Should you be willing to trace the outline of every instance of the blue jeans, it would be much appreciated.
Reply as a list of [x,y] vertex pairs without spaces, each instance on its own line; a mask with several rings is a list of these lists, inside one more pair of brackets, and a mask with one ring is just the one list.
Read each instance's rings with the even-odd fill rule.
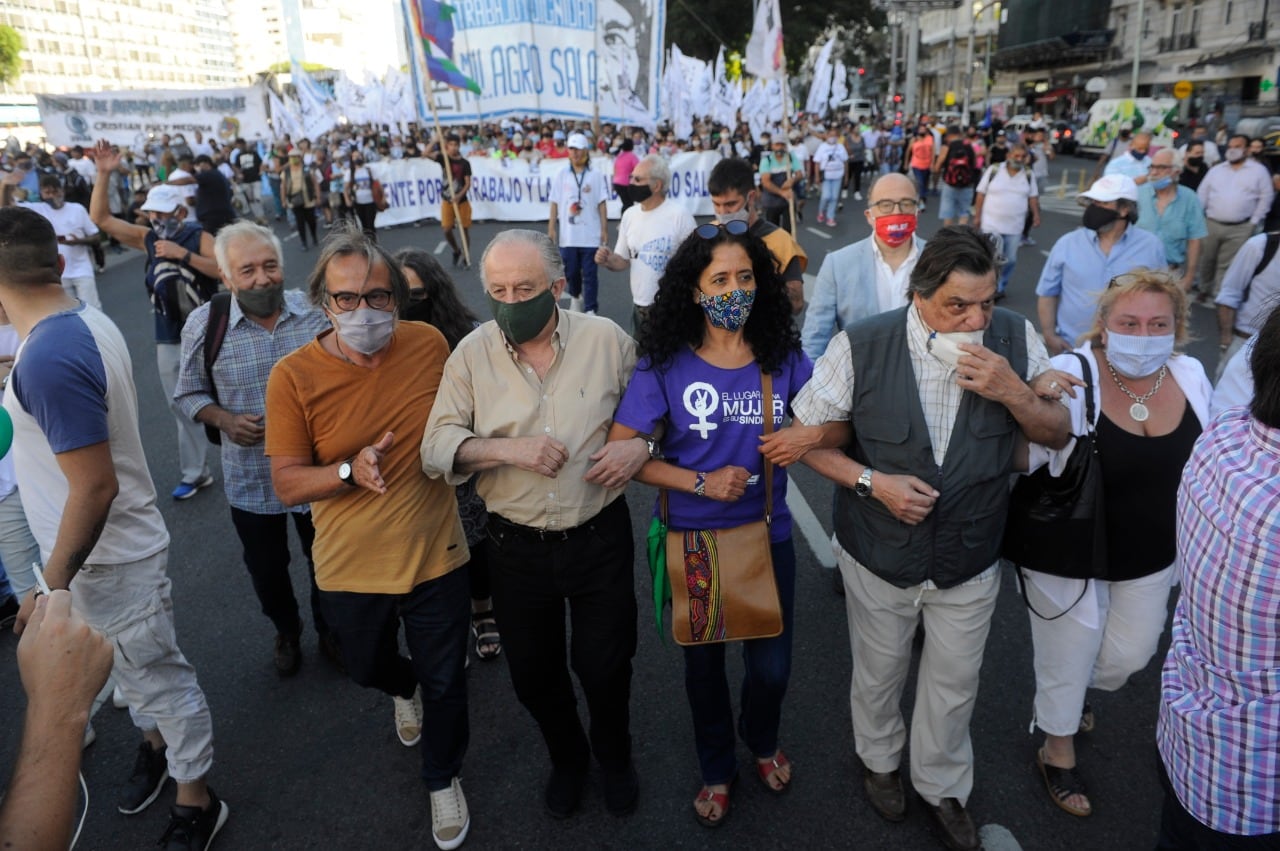
[[837,211],[841,187],[841,178],[830,178],[822,181],[819,209],[819,214],[830,220],[834,220]]
[[1006,291],[1010,279],[1016,266],[1018,250],[1021,244],[1021,234],[1000,234],[995,235],[1000,241],[1000,251],[1003,262],[1000,268],[998,280],[998,292],[1002,293]]
[[[771,552],[783,613],[784,630],[778,637],[741,642],[745,669],[740,702],[739,733],[756,758],[770,758],[776,753],[782,702],[790,679],[796,563],[792,540],[788,539],[771,545]],[[733,715],[725,667],[726,644],[684,647],[686,691],[692,712],[696,748],[704,785],[728,783],[736,773]]]
[[563,247],[559,249],[564,265],[569,294],[575,298],[582,297],[584,301],[584,311],[593,312],[598,310],[598,270],[595,258],[596,248]]
[[[325,620],[331,632],[338,637],[347,670],[355,684],[378,689],[395,697],[408,698],[421,686],[423,716],[421,747],[423,780],[429,792],[449,788],[452,778],[458,775],[469,741],[468,699],[464,669],[470,633],[470,610],[467,569],[462,566],[438,578],[422,582],[403,595],[350,592],[320,591]],[[402,621],[410,660],[399,654],[398,633]]]
[[912,167],[912,171],[916,181],[919,200],[924,201],[928,194],[929,179],[931,173],[929,169],[921,169]]

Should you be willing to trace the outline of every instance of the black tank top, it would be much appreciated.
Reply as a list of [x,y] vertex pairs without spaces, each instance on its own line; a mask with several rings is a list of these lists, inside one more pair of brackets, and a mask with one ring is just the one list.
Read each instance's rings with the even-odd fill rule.
[[1173,563],[1176,553],[1175,521],[1177,492],[1183,468],[1202,427],[1190,405],[1186,403],[1181,421],[1172,433],[1155,437],[1135,435],[1120,428],[1102,413],[1097,426],[1098,451],[1102,464],[1108,552],[1108,579],[1112,581],[1132,580],[1158,572]]

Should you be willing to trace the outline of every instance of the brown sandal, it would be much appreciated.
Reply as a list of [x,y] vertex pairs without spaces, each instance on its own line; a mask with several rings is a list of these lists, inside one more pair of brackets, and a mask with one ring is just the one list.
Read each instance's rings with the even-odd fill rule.
[[1043,747],[1037,751],[1036,761],[1052,801],[1061,809],[1075,816],[1086,817],[1092,813],[1091,806],[1083,808],[1071,806],[1067,800],[1075,794],[1087,798],[1087,789],[1076,767],[1066,768],[1051,765],[1046,762]]

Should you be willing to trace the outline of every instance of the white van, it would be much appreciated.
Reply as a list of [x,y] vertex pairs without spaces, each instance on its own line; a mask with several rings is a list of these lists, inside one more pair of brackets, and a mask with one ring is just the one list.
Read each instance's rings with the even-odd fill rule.
[[855,122],[860,118],[873,119],[877,116],[879,111],[874,101],[867,99],[851,98],[841,102],[840,106],[847,106],[847,116],[848,120]]
[[1123,125],[1128,124],[1132,130],[1149,132],[1153,135],[1152,148],[1174,147],[1179,132],[1173,127],[1179,125],[1180,101],[1172,98],[1139,98],[1134,99],[1100,99],[1090,108],[1087,126],[1081,132],[1079,138],[1079,151],[1086,155],[1101,156],[1109,144],[1118,137]]

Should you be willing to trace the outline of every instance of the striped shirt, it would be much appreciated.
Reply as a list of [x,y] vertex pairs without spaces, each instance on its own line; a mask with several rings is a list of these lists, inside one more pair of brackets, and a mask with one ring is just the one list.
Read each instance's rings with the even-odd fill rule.
[[[301,290],[286,290],[284,306],[274,328],[270,331],[245,316],[237,300],[232,297],[226,337],[212,369],[221,407],[235,414],[265,414],[265,394],[269,374],[277,362],[330,327],[330,323]],[[231,506],[254,514],[280,514],[288,510],[275,494],[263,443],[242,447],[224,436],[221,453],[226,499]],[[203,348],[210,307],[206,303],[192,312],[183,329],[180,373],[173,397],[184,415],[193,419],[202,408],[214,403],[205,367]],[[305,505],[292,510],[304,512],[310,509]]]
[[1246,409],[1231,409],[1220,416],[1200,437],[1183,472],[1178,498],[1178,542],[1183,588],[1173,619],[1171,646],[1163,668],[1157,743],[1173,788],[1184,808],[1201,823],[1222,833],[1253,836],[1280,832],[1280,429],[1269,428],[1252,419]]

